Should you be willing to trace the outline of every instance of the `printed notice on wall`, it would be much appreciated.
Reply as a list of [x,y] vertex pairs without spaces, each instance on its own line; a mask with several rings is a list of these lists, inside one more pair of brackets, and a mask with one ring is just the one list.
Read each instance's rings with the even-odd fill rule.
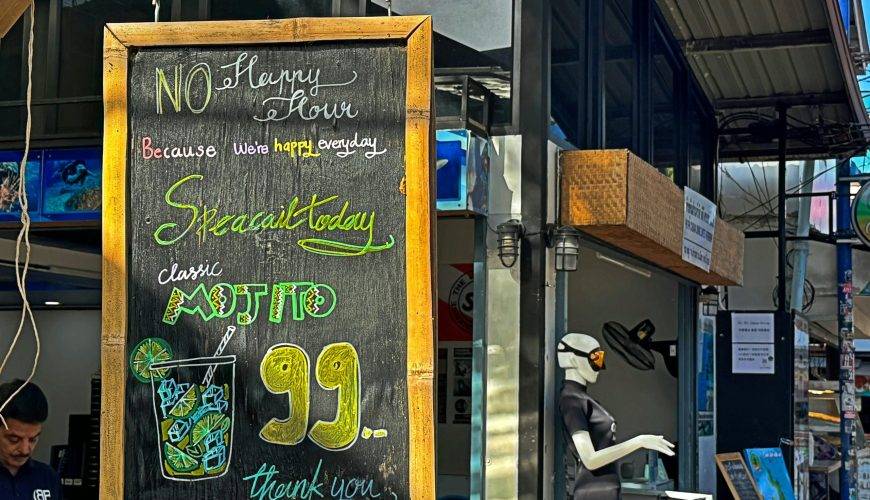
[[774,374],[775,348],[774,340],[775,322],[773,313],[732,313],[731,318],[732,350],[732,373],[739,374]]
[[686,187],[684,191],[685,207],[682,252],[682,259],[708,272],[711,264],[716,216],[716,205],[702,195]]
[[732,373],[739,374],[774,374],[774,365],[775,357],[774,344],[754,344],[732,343]]
[[737,343],[774,343],[774,313],[732,313],[732,342]]

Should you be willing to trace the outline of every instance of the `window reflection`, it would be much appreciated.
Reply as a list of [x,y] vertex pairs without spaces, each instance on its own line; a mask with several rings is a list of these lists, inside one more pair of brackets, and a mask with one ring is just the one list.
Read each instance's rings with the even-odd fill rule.
[[707,130],[695,99],[689,99],[689,104],[688,121],[686,125],[686,129],[688,137],[688,163],[689,167],[688,176],[688,186],[692,189],[698,192],[702,192],[702,173],[707,167],[704,156],[704,147],[706,143],[705,136]]
[[[323,17],[331,15],[332,5],[332,0],[211,0],[210,19],[219,20],[234,20],[275,19],[299,17]],[[183,1],[183,6],[193,2]]]
[[[512,38],[512,0],[467,0],[460,3],[440,0],[391,0],[392,14],[403,15],[431,15],[433,19],[434,37],[434,64],[437,75],[446,73],[437,69],[451,69],[450,74],[468,74],[492,93],[492,124],[503,124],[511,122],[511,71],[513,59]],[[461,93],[449,85],[438,85],[434,99],[437,117],[456,116],[461,104]],[[367,16],[382,16],[387,14],[387,0],[371,0],[367,5]],[[477,105],[469,99],[469,106]]]
[[[150,2],[121,2],[109,0],[63,0],[60,15],[60,39],[57,62],[57,97],[69,97],[100,96],[102,87],[102,61],[103,27],[108,22],[153,21],[154,12]],[[49,130],[55,132],[65,132],[98,131],[102,116],[100,100],[91,102],[62,104],[57,107],[56,124],[46,123]],[[168,19],[169,10],[164,3],[160,12]],[[51,85],[51,72],[46,73]]]
[[[23,27],[23,20],[19,20],[0,42],[0,75],[4,75],[0,80],[0,101],[7,100],[17,100],[23,98],[22,69],[22,54],[25,37]],[[23,127],[21,107],[0,107],[0,136],[8,136],[20,134]]]
[[633,23],[632,0],[605,0],[604,21],[605,63],[604,73],[605,81],[605,147],[610,148],[631,148],[632,144],[633,85],[635,68],[632,42],[633,38]]
[[660,33],[655,34],[653,48],[653,58],[651,83],[652,87],[651,99],[653,108],[652,121],[653,150],[652,155],[654,166],[673,180],[675,176],[677,158],[676,151],[676,111],[675,94],[676,72],[664,41]]
[[581,145],[580,121],[583,114],[585,66],[585,28],[586,24],[585,13],[585,0],[552,0],[551,43],[551,128],[555,136],[577,147]]

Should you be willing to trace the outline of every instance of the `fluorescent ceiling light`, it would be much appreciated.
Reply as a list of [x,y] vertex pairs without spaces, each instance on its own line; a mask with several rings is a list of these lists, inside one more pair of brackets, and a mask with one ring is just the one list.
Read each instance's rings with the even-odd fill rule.
[[57,301],[46,301],[45,300],[44,305],[49,306],[57,306],[61,305],[61,303]]
[[651,278],[651,272],[638,268],[619,260],[609,257],[598,252],[596,252],[596,257],[601,260],[611,263],[631,272],[638,274],[647,278]]

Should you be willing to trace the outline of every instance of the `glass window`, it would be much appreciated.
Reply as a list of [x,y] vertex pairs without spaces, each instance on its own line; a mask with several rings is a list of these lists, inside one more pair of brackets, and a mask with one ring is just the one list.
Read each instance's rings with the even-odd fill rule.
[[0,99],[4,100],[21,98],[23,94],[22,79],[22,58],[23,46],[26,40],[23,28],[23,21],[21,18],[11,29],[4,38],[0,39],[0,74],[5,75],[0,80]]
[[[492,124],[503,124],[511,122],[511,73],[513,58],[512,38],[513,24],[513,0],[466,0],[462,2],[455,2],[432,0],[391,0],[392,14],[405,15],[427,14],[433,16],[434,36],[434,64],[437,76],[447,74],[467,74],[492,92]],[[454,84],[436,85],[435,105],[437,117],[441,118],[457,115],[460,104],[461,94],[456,92]],[[387,14],[387,0],[371,0],[367,5],[367,15],[378,16]],[[450,68],[454,71],[437,71]]]
[[[59,34],[54,34],[59,40],[59,46],[55,49],[57,54],[57,83],[52,82],[52,75],[47,73],[47,85],[56,85],[56,97],[94,97],[92,102],[62,104],[58,106],[56,126],[48,122],[48,132],[68,132],[99,131],[102,120],[101,96],[102,92],[103,28],[107,22],[137,22],[153,20],[154,12],[151,2],[95,0],[64,0],[61,4]],[[162,1],[160,18],[168,20],[171,9]],[[49,53],[49,69],[53,57]]]
[[652,159],[652,164],[662,172],[673,180],[675,176],[677,159],[676,148],[676,93],[675,88],[677,73],[662,35],[658,33],[654,38],[651,82],[652,86],[651,100],[653,109],[652,116],[652,134],[653,138]]
[[705,125],[703,117],[698,107],[696,99],[689,99],[688,121],[686,125],[688,141],[688,162],[689,166],[688,179],[688,186],[692,189],[698,192],[702,192],[702,173],[709,168],[705,159],[705,151],[707,127]]
[[[332,0],[247,0],[243,1],[235,0],[212,0],[210,18],[215,20],[268,19],[303,17],[323,17],[331,15],[332,5]],[[185,6],[191,0],[185,0],[182,5]]]
[[580,121],[583,116],[585,77],[586,72],[585,57],[585,28],[586,24],[585,13],[585,0],[552,0],[551,35],[551,127],[553,135],[568,142],[576,147],[580,147],[582,142],[581,138]]
[[632,148],[633,119],[634,75],[635,70],[633,48],[633,21],[632,0],[606,0],[604,14],[605,65],[604,69],[605,87],[605,148]]
[[0,75],[4,75],[0,80],[0,136],[6,136],[19,135],[23,129],[22,110],[21,106],[4,106],[2,101],[23,99],[24,95],[24,85],[22,81],[23,74],[22,69],[22,57],[24,44],[26,40],[23,27],[23,20],[19,20],[7,34],[4,38],[0,39]]

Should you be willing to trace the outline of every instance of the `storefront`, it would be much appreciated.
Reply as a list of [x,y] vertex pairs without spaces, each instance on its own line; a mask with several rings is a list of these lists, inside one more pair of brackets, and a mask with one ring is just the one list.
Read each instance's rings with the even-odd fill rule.
[[[782,88],[774,85],[739,103],[721,76],[700,78],[708,58],[727,49],[695,51],[688,60],[686,38],[713,38],[686,35],[699,22],[667,1],[617,0],[487,1],[465,2],[461,11],[450,2],[395,0],[242,3],[207,0],[160,1],[159,20],[172,21],[429,14],[433,16],[437,199],[437,325],[435,410],[438,498],[560,498],[569,487],[565,475],[568,442],[558,400],[564,377],[558,345],[566,333],[590,334],[607,353],[607,366],[591,392],[616,420],[619,441],[641,434],[658,435],[677,445],[675,457],[653,457],[640,450],[626,456],[618,472],[626,488],[714,492],[716,483],[713,337],[717,300],[701,294],[702,284],[740,284],[734,267],[721,282],[682,267],[680,254],[661,256],[593,231],[597,223],[569,223],[565,207],[572,194],[564,188],[564,151],[629,149],[679,188],[688,187],[710,201],[717,198],[716,162],[725,154],[770,155],[776,139],[765,133],[753,142],[745,138],[756,130],[719,130],[716,114],[735,115],[728,124],[741,125],[740,109],[774,109]],[[100,186],[101,109],[102,27],[105,22],[151,21],[155,15],[148,2],[63,2],[37,1],[33,154],[37,205],[33,240],[43,246],[73,247],[94,256],[101,253],[97,211],[87,190]],[[98,284],[91,268],[61,265],[78,259],[71,254],[46,258],[45,285],[34,293],[46,323],[82,313],[93,343],[98,342]],[[22,146],[24,79],[11,77],[0,84],[0,159],[12,175]],[[26,18],[15,25],[0,45],[0,73],[24,75]],[[573,272],[562,265],[553,232],[564,224],[580,228],[579,264]],[[83,411],[74,403],[51,424],[59,445],[67,433],[66,414]],[[658,215],[658,199],[652,196],[624,209]],[[664,221],[670,232],[681,235],[685,209],[680,192],[677,219]],[[848,89],[840,88],[841,100],[830,99],[835,113],[850,115]],[[74,376],[88,381],[99,356],[94,354]],[[741,253],[730,255],[742,272],[742,244],[730,241]],[[79,403],[91,397],[80,383],[77,387]],[[8,222],[2,236],[15,236],[15,224]],[[14,294],[8,293],[7,309],[17,307]],[[62,351],[44,354],[61,364]],[[604,212],[604,206],[592,204],[589,212]],[[661,471],[651,479],[648,464]],[[55,313],[54,301],[69,310]]]

